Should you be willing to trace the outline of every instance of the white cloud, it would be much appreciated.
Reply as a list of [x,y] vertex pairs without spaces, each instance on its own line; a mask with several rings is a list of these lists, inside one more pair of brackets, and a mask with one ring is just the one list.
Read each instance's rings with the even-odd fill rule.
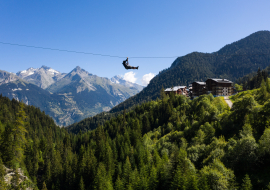
[[125,73],[123,77],[124,80],[134,83],[136,82],[137,78],[135,78],[135,74],[137,74],[132,71]]
[[150,73],[149,74],[145,74],[142,78],[141,80],[142,84],[142,85],[147,86],[151,80],[155,75],[156,74]]

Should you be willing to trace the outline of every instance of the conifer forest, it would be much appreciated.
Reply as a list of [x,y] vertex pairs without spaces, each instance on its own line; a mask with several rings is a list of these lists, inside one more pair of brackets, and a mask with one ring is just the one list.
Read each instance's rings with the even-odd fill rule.
[[[138,106],[133,109],[107,121],[104,125],[83,133],[74,134],[55,125],[53,119],[37,108],[26,105],[13,99],[12,101],[5,97],[0,97],[0,188],[5,189],[37,189],[68,190],[113,189],[117,190],[126,189],[177,189],[181,190],[232,189],[270,189],[270,88],[269,79],[261,81],[260,88],[241,92],[231,98],[233,105],[231,110],[222,97],[214,97],[210,94],[201,96],[192,100],[180,95],[166,95],[161,91],[160,98],[155,101],[150,101]],[[4,182],[5,168],[14,169],[15,174],[10,185]],[[22,170],[28,179],[19,184],[18,170]]]

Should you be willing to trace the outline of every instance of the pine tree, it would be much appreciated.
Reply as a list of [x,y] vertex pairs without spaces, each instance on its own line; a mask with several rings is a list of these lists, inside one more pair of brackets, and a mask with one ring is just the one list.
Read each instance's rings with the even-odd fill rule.
[[165,100],[166,96],[163,86],[163,84],[160,92],[160,98],[161,100]]
[[207,177],[203,175],[200,179],[199,182],[199,189],[202,190],[210,190],[210,189],[207,178],[205,178]]
[[126,188],[129,183],[129,180],[131,172],[131,163],[130,165],[129,157],[127,157],[126,160],[125,164],[123,166],[123,181],[125,185]]
[[47,182],[49,188],[51,183],[48,183],[49,182],[51,182],[51,162],[48,158],[47,165],[45,173],[45,178]]
[[261,73],[260,67],[257,72],[257,79],[256,84],[256,88],[259,88],[262,80],[263,80],[262,71]]
[[180,189],[181,187],[181,179],[182,177],[181,168],[178,166],[172,181],[171,184],[172,189]]
[[83,179],[82,175],[80,181],[79,186],[79,190],[85,190],[84,182]]
[[123,182],[122,181],[119,176],[119,174],[115,183],[115,189],[118,190],[124,190]]
[[270,87],[269,78],[266,78],[266,88],[268,93],[270,93]]
[[107,174],[105,166],[102,162],[100,162],[98,168],[94,181],[94,189],[97,190],[109,189],[113,189],[110,178],[110,176],[107,176]]
[[45,180],[43,183],[42,190],[48,190],[46,186]]
[[188,186],[187,190],[199,190],[198,185],[197,176],[195,175],[191,175],[189,178],[188,182]]
[[156,168],[153,166],[151,168],[149,179],[149,189],[154,189],[152,190],[156,189],[158,182],[158,177]]
[[22,159],[23,155],[23,151],[24,145],[26,141],[25,137],[25,133],[27,132],[25,128],[25,123],[26,115],[24,109],[24,105],[21,101],[19,104],[18,112],[16,114],[16,119],[14,123],[14,125],[12,129],[13,139],[12,145],[12,149],[14,156],[12,163],[14,168],[17,168]]
[[252,184],[248,174],[246,174],[244,178],[241,186],[241,190],[252,190]]
[[14,152],[13,154],[12,148],[13,138],[12,131],[13,125],[12,127],[11,123],[7,123],[5,129],[5,131],[3,132],[1,144],[0,143],[1,151],[1,155],[4,163],[8,166],[12,166],[12,161],[14,157]]
[[189,174],[188,172],[182,173],[185,171],[181,171],[181,169],[180,165],[178,165],[175,175],[174,175],[172,183],[171,182],[172,189],[186,190],[187,189],[189,184],[188,180]]
[[151,129],[151,125],[147,116],[145,114],[143,117],[143,122],[142,120],[143,124],[143,129],[142,130],[143,134],[144,134],[150,131]]
[[263,97],[261,98],[265,98],[267,94],[267,87],[264,80],[262,78],[262,81],[260,87],[260,95]]

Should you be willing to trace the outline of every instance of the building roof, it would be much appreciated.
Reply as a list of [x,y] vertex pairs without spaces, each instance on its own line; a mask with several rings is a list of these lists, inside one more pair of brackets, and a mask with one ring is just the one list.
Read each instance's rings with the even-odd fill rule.
[[172,89],[170,88],[168,88],[163,91],[172,91]]
[[179,89],[182,89],[187,87],[185,86],[177,86],[173,87],[173,90],[176,91]]
[[168,88],[164,90],[168,92],[173,91],[177,91],[178,89],[182,89],[187,87],[185,86],[176,86],[172,88]]
[[218,83],[232,83],[234,82],[227,80],[229,79],[219,79],[211,78],[207,80],[213,80],[217,82]]
[[192,83],[196,83],[200,85],[206,85],[206,83],[204,82],[199,82],[197,81]]

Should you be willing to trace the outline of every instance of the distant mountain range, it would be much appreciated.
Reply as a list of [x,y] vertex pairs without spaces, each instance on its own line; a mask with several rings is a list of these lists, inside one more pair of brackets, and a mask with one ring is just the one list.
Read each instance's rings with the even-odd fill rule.
[[26,104],[38,107],[43,111],[50,115],[56,122],[59,126],[66,126],[79,121],[87,117],[93,116],[103,111],[108,111],[113,107],[117,105],[123,101],[139,92],[143,87],[137,84],[131,83],[118,76],[116,76],[111,79],[96,76],[87,72],[79,67],[77,67],[67,74],[55,70],[45,66],[36,69],[32,68],[22,71],[20,71],[15,74],[0,70],[0,93],[4,96],[18,100],[23,100]]
[[57,81],[62,78],[66,75],[65,73],[61,73],[51,68],[45,66],[41,66],[43,67],[37,69],[31,68],[30,68],[26,70],[20,71],[16,73],[17,76],[31,83],[35,84],[35,85],[44,89],[46,88]]
[[258,70],[258,68],[263,69],[270,65],[270,31],[259,31],[248,36],[240,40],[225,46],[216,52],[210,53],[206,53],[194,52],[178,58],[172,63],[171,67],[162,71],[150,81],[149,85],[146,87],[139,93],[111,109],[107,114],[100,114],[92,118],[85,119],[79,123],[69,126],[70,131],[77,132],[80,130],[84,131],[85,130],[93,129],[102,124],[107,120],[103,118],[110,118],[110,114],[114,116],[118,114],[125,109],[129,109],[137,105],[150,100],[154,100],[160,96],[161,87],[166,88],[174,86],[187,85],[195,81],[204,81],[208,78],[225,78],[233,81],[247,74],[252,73]]

